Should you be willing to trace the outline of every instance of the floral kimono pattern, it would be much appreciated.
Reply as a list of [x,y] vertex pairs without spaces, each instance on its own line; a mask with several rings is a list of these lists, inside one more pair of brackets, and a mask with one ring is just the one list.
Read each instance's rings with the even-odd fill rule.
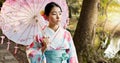
[[51,29],[48,27],[47,26],[44,30],[44,31],[46,35],[47,36],[48,36],[51,43],[49,44],[45,52],[43,54],[41,51],[42,44],[41,40],[43,36],[42,33],[38,33],[40,34],[36,35],[36,39],[35,40],[32,44],[28,46],[26,51],[28,60],[29,60],[29,63],[78,63],[78,61],[75,48],[74,45],[71,35],[68,31],[61,27],[60,26],[56,32]]

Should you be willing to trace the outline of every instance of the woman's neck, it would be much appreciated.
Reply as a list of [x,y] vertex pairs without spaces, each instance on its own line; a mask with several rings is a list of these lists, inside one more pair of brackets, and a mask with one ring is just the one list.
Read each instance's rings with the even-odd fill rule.
[[54,30],[54,31],[58,31],[56,30],[60,27],[57,25],[49,25],[48,27]]

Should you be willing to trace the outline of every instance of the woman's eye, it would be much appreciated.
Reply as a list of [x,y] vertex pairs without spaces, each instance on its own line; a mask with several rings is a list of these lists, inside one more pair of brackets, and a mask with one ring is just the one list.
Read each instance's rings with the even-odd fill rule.
[[59,13],[60,16],[62,13]]
[[56,15],[56,13],[51,14],[54,15]]
[[58,12],[53,12],[52,15],[58,15],[56,14],[61,15],[63,13],[60,12],[56,13]]

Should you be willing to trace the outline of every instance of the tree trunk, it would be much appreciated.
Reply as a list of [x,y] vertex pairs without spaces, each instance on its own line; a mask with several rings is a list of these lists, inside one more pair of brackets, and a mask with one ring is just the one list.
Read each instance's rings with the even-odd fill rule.
[[79,19],[79,21],[77,25],[77,26],[73,40],[74,40],[78,56],[79,62],[82,63],[87,63],[85,62],[89,63],[93,63],[94,62],[90,61],[91,57],[90,59],[91,56],[90,53],[92,49],[91,43],[92,44],[93,35],[94,33],[93,32],[95,24],[97,20],[98,12],[97,14],[98,10],[98,6],[99,0],[83,0],[83,2],[81,12]]

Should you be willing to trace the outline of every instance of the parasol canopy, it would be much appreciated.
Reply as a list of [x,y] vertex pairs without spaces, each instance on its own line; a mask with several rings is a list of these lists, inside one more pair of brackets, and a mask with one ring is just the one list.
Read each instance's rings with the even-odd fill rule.
[[0,23],[3,34],[9,39],[13,41],[18,44],[26,45],[30,45],[33,41],[34,40],[34,36],[38,34],[39,32],[43,32],[42,28],[43,29],[46,25],[47,27],[48,23],[44,18],[44,9],[47,3],[51,2],[55,2],[61,6],[63,12],[62,13],[62,17],[63,15],[61,25],[64,26],[64,24],[65,24],[68,17],[68,8],[66,2],[66,0],[6,0],[3,5],[1,9],[0,20],[1,20]]

